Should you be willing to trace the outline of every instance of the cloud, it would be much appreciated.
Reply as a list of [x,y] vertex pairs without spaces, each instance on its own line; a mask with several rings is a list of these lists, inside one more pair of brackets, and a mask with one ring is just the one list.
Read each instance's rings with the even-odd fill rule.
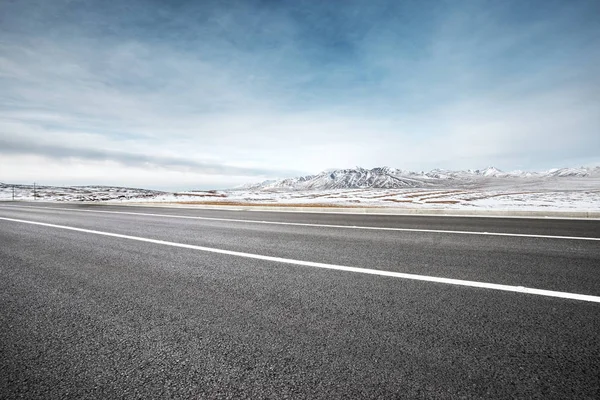
[[116,178],[120,186],[144,188],[160,190],[191,190],[224,189],[247,183],[251,177],[243,175],[232,175],[204,174],[193,170],[173,169],[164,168],[153,165],[142,166],[132,165],[125,169],[121,163],[111,161],[68,159],[57,160],[33,155],[3,155],[0,159],[0,171],[6,165],[10,165],[11,179],[0,179],[6,183],[37,183],[43,185],[72,186],[99,185],[114,186]]
[[60,145],[35,143],[30,141],[0,139],[0,154],[15,155],[25,154],[42,156],[46,158],[57,160],[73,159],[91,161],[112,161],[117,162],[124,166],[144,167],[149,166],[189,170],[204,174],[246,176],[271,176],[298,174],[300,171],[284,170],[271,170],[267,169],[238,167],[215,163],[211,163],[187,159],[180,157],[171,157],[133,153],[115,150],[108,150],[80,147],[69,147]]
[[[478,168],[492,164],[505,169],[522,168],[543,169],[592,159],[599,146],[600,79],[594,69],[600,60],[600,30],[592,17],[597,9],[597,2],[539,3],[537,8],[524,3],[434,2],[427,6],[389,1],[378,5],[362,1],[310,3],[224,2],[170,2],[134,1],[126,3],[46,0],[38,2],[1,3],[0,14],[7,16],[0,24],[0,148],[0,176],[12,176],[12,164],[19,156],[71,167],[73,162],[92,176],[100,176],[105,161],[131,172],[152,164],[156,175],[186,171],[209,183],[218,175],[224,187],[244,176],[249,180],[316,172],[333,167],[389,165],[405,169]],[[45,170],[43,162],[37,166],[41,174]]]

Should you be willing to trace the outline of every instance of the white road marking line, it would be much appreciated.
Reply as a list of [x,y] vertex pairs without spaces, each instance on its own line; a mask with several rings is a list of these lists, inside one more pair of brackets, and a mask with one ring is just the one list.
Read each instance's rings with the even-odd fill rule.
[[509,233],[504,233],[469,231],[439,230],[431,229],[402,228],[380,227],[321,224],[301,223],[270,221],[207,217],[149,213],[117,211],[99,210],[86,210],[58,207],[14,206],[0,206],[0,209],[5,208],[20,208],[49,209],[63,211],[118,214],[147,216],[169,218],[204,220],[227,222],[259,224],[296,226],[326,228],[374,230],[385,231],[412,232],[429,233],[454,234],[492,236],[518,237],[571,240],[600,241],[600,238],[568,236],[544,235]]
[[503,291],[529,294],[600,303],[600,296],[587,295],[515,286],[437,277],[355,267],[306,261],[254,254],[180,243],[133,236],[73,227],[11,218],[0,217],[0,220],[48,227],[131,240],[214,253],[267,261],[326,269],[399,278],[404,279],[430,282]]

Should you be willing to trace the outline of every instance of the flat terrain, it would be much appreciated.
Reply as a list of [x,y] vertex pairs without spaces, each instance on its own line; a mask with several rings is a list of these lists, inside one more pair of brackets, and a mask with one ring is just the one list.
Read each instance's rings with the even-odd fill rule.
[[[585,220],[314,214],[58,204],[1,202],[0,211],[0,398],[547,398],[598,398],[600,391],[600,220]],[[522,293],[524,287],[551,291],[559,296]],[[373,271],[387,271],[392,275],[373,275]]]
[[453,186],[390,189],[370,188],[315,190],[276,190],[258,189],[210,191],[165,192],[130,188],[88,186],[80,187],[64,187],[42,186],[35,189],[29,185],[9,185],[0,183],[0,201],[9,200],[60,202],[74,202],[78,201],[128,204],[133,203],[186,204],[244,206],[309,207],[361,207],[400,210],[421,210],[425,209],[470,211],[501,210],[546,212],[551,211],[600,212],[600,178],[589,177],[553,180],[499,180],[477,185],[458,182]]

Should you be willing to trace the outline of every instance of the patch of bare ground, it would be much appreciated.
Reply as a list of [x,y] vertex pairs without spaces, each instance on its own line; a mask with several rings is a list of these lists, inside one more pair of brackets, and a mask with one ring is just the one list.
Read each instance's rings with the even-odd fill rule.
[[456,193],[460,193],[465,192],[462,190],[450,190],[446,191],[424,191],[412,193],[404,196],[404,197],[409,198],[413,198],[421,196],[438,195],[442,195]]
[[420,192],[410,192],[404,195],[405,198],[413,198],[418,197],[424,195],[436,193],[438,192],[422,191]]
[[431,199],[442,198],[461,194],[465,194],[469,192],[463,191],[457,191],[455,192],[448,192],[438,193],[434,195],[429,195],[419,198],[419,201],[425,201]]
[[399,203],[413,203],[413,201],[412,200],[402,199],[383,199],[382,201],[396,202]]
[[371,196],[365,196],[362,198],[367,199],[372,199],[383,198],[396,195],[395,193],[386,193],[386,194]]
[[327,192],[330,194],[337,194],[341,193],[348,194],[358,194],[363,193],[372,189],[369,189],[362,188],[360,189],[353,189],[351,190],[345,189],[334,191]]
[[320,194],[309,193],[305,194],[296,196],[291,196],[291,198],[316,198],[327,197],[331,195],[328,193]]

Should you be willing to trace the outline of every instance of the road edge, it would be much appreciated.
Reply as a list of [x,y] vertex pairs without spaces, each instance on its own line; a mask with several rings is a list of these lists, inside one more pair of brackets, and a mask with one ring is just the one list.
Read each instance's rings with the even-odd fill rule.
[[372,215],[460,217],[542,219],[567,219],[600,220],[600,211],[588,210],[527,210],[493,209],[476,209],[468,210],[460,209],[426,208],[358,207],[316,207],[244,205],[237,206],[225,205],[182,204],[174,203],[132,202],[106,201],[61,201],[57,202],[24,200],[13,201],[9,200],[0,200],[0,203],[55,204],[70,204],[74,205],[81,204],[101,206],[122,206],[133,207],[166,208],[235,211],[246,211],[292,213],[337,214]]
[[[471,217],[495,217],[500,218],[504,217],[525,218],[568,219],[600,219],[600,211],[585,211],[581,210],[575,211],[551,210],[544,211],[540,210],[519,210],[485,209],[468,210],[452,209],[422,209],[370,207],[327,207],[265,206],[255,205],[233,206],[205,205],[199,204],[195,205],[171,203],[166,204],[154,203],[126,203],[109,201],[100,203],[96,202],[85,202],[89,204],[122,205],[122,206],[143,207],[198,209],[240,211],[280,212],[301,213],[377,215],[395,215],[442,216]],[[77,204],[81,202],[69,202]]]

